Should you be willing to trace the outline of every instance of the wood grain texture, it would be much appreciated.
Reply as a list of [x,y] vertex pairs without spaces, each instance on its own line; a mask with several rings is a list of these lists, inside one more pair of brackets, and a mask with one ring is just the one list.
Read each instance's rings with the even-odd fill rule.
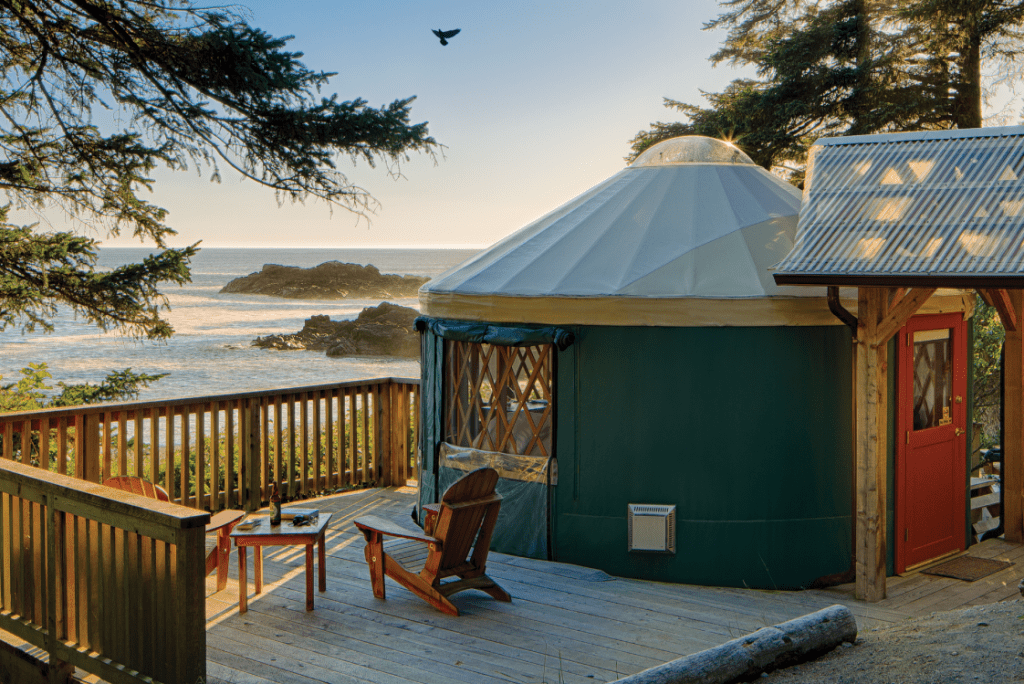
[[[1004,493],[1004,508],[1003,512],[1005,540],[1018,543],[1024,542],[1024,347],[1020,326],[1015,330],[1006,330],[1004,349],[1005,355],[1004,378],[1004,438],[1003,451],[1004,458],[1002,470]],[[1022,320],[1024,300],[1021,290],[1011,290],[1009,294],[1013,310],[1018,320]]]
[[[511,596],[485,573],[490,541],[501,503],[501,496],[493,492],[499,476],[492,468],[481,468],[462,477],[446,490],[431,525],[431,536],[424,535],[377,516],[362,516],[353,521],[366,539],[365,555],[369,568],[373,593],[378,598],[384,598],[383,575],[390,577],[442,612],[458,617],[459,609],[447,598],[457,592],[469,589],[480,589],[499,601],[510,602]],[[421,570],[413,573],[382,547],[385,535],[426,543],[428,552]],[[442,584],[442,580],[456,575],[459,580]]]
[[[856,357],[855,499],[856,503],[855,542],[856,597],[870,601],[880,601],[886,597],[886,478],[887,370],[887,338],[882,339],[879,328],[886,315],[887,293],[884,288],[859,288]],[[911,292],[894,309],[900,309],[914,296]]]
[[[854,599],[854,584],[822,590],[776,592],[666,584],[605,577],[586,568],[490,553],[486,573],[516,597],[514,603],[501,603],[470,589],[450,598],[462,615],[456,618],[440,613],[405,588],[385,577],[387,601],[376,599],[370,589],[362,534],[351,522],[365,515],[406,520],[416,492],[408,488],[363,490],[302,502],[335,515],[325,538],[327,590],[317,595],[314,612],[305,613],[304,548],[267,548],[264,560],[265,591],[249,602],[247,615],[237,615],[236,563],[233,559],[227,592],[214,593],[213,579],[207,580],[209,684],[232,682],[315,682],[314,670],[332,673],[330,681],[447,682],[556,681],[579,684],[614,680],[837,603],[848,606],[862,629],[891,624],[948,603],[952,607],[1010,598],[1024,571],[1024,546],[993,539],[971,547],[970,553],[1017,562],[997,575],[981,597],[963,591],[969,583],[915,573],[888,579],[888,598],[873,604]],[[397,540],[383,546],[407,568],[416,569],[416,549],[424,559],[428,547],[424,542]]]

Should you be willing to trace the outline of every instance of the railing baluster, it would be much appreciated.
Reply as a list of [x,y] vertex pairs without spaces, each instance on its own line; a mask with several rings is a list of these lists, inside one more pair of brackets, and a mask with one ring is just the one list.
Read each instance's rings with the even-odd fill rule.
[[49,469],[50,439],[49,417],[40,418],[39,441],[39,467]]
[[165,488],[167,489],[170,500],[180,502],[180,500],[175,492],[175,465],[176,461],[175,454],[175,421],[176,407],[169,404],[166,408],[166,434],[165,432],[167,446],[165,452]]
[[225,421],[227,461],[227,508],[233,508],[237,507],[239,502],[236,498],[236,483],[238,482],[235,464],[235,420],[234,416],[235,408],[235,401],[230,401],[225,403]]
[[[196,415],[196,509],[206,508],[206,459],[206,445],[205,422],[206,409],[204,405],[198,405]],[[209,506],[210,510],[217,510],[211,501]]]
[[143,432],[143,410],[137,409],[134,413],[134,448],[133,452],[135,464],[134,465],[134,475],[140,477],[145,477],[143,443],[144,445]]
[[288,480],[288,497],[294,497],[296,488],[298,473],[296,472],[297,468],[297,448],[296,409],[297,396],[293,394],[286,397],[287,411],[288,453],[288,470],[287,474]]
[[100,482],[112,476],[112,427],[111,429],[112,418],[111,413],[106,411],[102,413],[101,425],[102,435],[102,468],[100,472]]
[[151,461],[150,466],[151,470],[150,477],[150,481],[156,484],[160,482],[159,474],[160,456],[160,436],[159,421],[160,411],[158,407],[154,407],[149,410],[150,442],[150,457]]
[[[181,472],[181,490],[182,496],[181,503],[188,507],[193,507],[193,499],[192,486],[193,482],[191,464],[191,430],[192,406],[184,405],[182,409]],[[196,483],[196,496],[198,496],[198,483]]]
[[22,421],[20,434],[21,438],[21,462],[27,465],[31,464],[31,419],[26,419]]
[[371,410],[368,403],[368,394],[367,387],[361,386],[362,412],[362,423],[361,428],[362,450],[362,482],[366,483],[376,478],[371,476],[370,461],[370,454],[371,452],[369,440],[370,434],[370,428],[369,423]]
[[303,497],[307,496],[309,488],[309,464],[310,460],[309,447],[309,395],[305,392],[299,393],[300,409],[301,450],[301,457],[299,461],[300,475],[300,479],[299,483]]
[[321,434],[321,412],[323,396],[322,391],[316,391],[312,392],[313,400],[312,408],[313,412],[314,458],[312,459],[314,470],[313,491],[317,493],[324,491],[325,487],[321,483],[322,457],[323,438]]
[[22,606],[23,596],[23,568],[22,557],[24,534],[21,521],[23,500],[19,497],[10,496],[10,551],[11,555],[10,562],[10,599],[9,603],[10,611],[16,615],[22,615],[24,611]]
[[353,486],[359,484],[359,479],[358,468],[359,464],[358,425],[358,411],[357,406],[358,388],[351,388],[347,393],[349,414],[349,418],[347,427],[349,431],[350,459],[350,482]]
[[287,472],[284,465],[284,434],[282,402],[282,396],[279,394],[274,397],[275,448],[274,449],[274,481],[278,484],[279,488],[282,486],[283,478]]
[[261,433],[262,437],[261,446],[261,465],[260,502],[267,498],[264,493],[268,487],[270,479],[270,438],[271,434],[270,429],[270,411],[272,405],[268,397],[264,396],[261,401]]
[[227,507],[221,495],[222,482],[220,477],[221,461],[220,438],[220,402],[215,401],[211,402],[211,428],[210,432],[211,448],[211,468],[210,477],[211,483],[210,510],[215,512]]
[[127,429],[127,411],[120,411],[118,418],[118,428],[119,476],[125,476],[129,474],[128,469],[128,455],[127,444],[128,440]]
[[339,486],[352,485],[352,474],[348,466],[351,456],[351,440],[349,432],[349,389],[341,388],[338,393],[338,415],[337,419],[338,425],[339,459],[338,457]]
[[335,462],[334,449],[335,441],[334,410],[335,392],[332,388],[325,391],[324,419],[325,423],[325,478],[324,487],[325,491],[330,492],[335,489],[334,468]]

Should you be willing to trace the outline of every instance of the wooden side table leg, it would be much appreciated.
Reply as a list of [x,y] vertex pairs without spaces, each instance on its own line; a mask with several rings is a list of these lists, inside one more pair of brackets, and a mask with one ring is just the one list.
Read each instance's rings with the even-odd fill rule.
[[246,560],[246,548],[242,546],[238,546],[239,568],[239,613],[243,614],[247,612],[247,583]]
[[305,546],[306,552],[306,566],[305,570],[306,580],[306,611],[312,611],[314,607],[313,584],[314,580],[313,571],[313,543],[311,542]]
[[254,547],[254,570],[255,594],[261,594],[263,589],[263,570],[262,547],[258,545]]
[[326,592],[326,576],[325,553],[325,536],[322,532],[318,540],[319,566],[318,570],[319,574],[319,592]]

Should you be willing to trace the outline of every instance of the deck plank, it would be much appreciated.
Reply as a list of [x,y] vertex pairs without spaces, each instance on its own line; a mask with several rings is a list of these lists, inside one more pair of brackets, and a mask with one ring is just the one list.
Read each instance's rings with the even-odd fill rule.
[[[364,541],[351,521],[367,513],[394,518],[409,527],[415,489],[396,488],[360,490],[291,504],[334,513],[327,535],[327,592],[315,594],[315,611],[305,613],[304,554],[301,548],[268,548],[264,550],[265,591],[259,596],[250,593],[249,613],[238,615],[237,554],[233,554],[227,589],[215,594],[215,584],[207,581],[208,669],[211,684],[310,684],[327,681],[378,684],[441,683],[562,682],[574,684],[608,681],[836,603],[850,606],[861,629],[894,623],[926,612],[1015,598],[1024,563],[1024,547],[995,538],[972,547],[971,555],[1014,561],[1013,567],[974,583],[913,573],[889,579],[889,597],[875,605],[854,600],[851,585],[808,591],[767,591],[689,586],[609,577],[586,568],[491,553],[487,572],[513,596],[512,603],[500,603],[477,591],[462,592],[453,598],[464,614],[458,619],[436,611],[402,587],[387,579],[387,601],[373,598],[363,552]],[[422,545],[391,545],[388,550],[410,563],[423,553]]]

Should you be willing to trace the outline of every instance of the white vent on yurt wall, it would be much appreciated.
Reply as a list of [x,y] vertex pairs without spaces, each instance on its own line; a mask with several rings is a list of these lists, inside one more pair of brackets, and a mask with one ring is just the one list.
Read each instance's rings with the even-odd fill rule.
[[674,554],[676,549],[675,536],[675,505],[628,504],[628,552],[648,552]]

